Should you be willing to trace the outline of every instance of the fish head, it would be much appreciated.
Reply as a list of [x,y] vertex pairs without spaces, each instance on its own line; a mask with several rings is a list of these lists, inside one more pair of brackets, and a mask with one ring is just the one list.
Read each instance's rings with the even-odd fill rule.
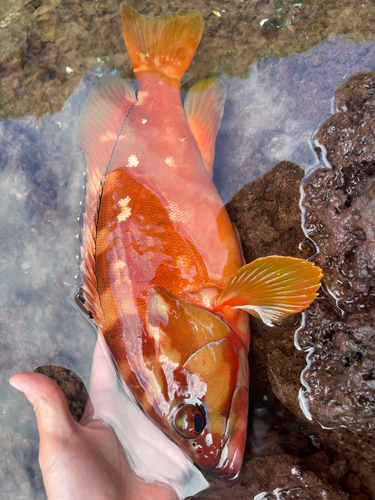
[[154,288],[151,297],[148,321],[149,331],[154,338],[156,355],[154,363],[159,363],[160,383],[160,388],[167,404],[163,407],[168,408],[161,417],[154,419],[173,441],[201,468],[219,477],[224,481],[231,482],[237,477],[241,469],[246,439],[248,404],[248,388],[249,374],[247,352],[240,339],[224,321],[210,311],[175,297],[162,289]]

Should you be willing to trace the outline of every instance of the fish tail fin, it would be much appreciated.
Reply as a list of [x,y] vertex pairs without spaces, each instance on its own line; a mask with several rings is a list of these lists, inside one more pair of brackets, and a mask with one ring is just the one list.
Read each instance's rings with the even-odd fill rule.
[[292,314],[301,311],[310,305],[316,296],[320,285],[319,281],[323,275],[320,268],[312,263],[298,258],[274,256],[269,256],[257,259],[239,269],[229,280],[217,300],[217,310],[222,310],[228,307],[234,309],[242,309],[254,316],[261,318],[265,324],[272,327],[274,322],[278,322]]
[[142,15],[123,2],[121,6],[122,23],[125,41],[128,50],[135,75],[139,78],[146,74],[154,74],[165,78],[170,81],[179,83],[183,75],[186,71],[193,57],[202,35],[203,27],[203,18],[199,12],[192,10],[188,11],[182,10],[164,16],[153,18]]

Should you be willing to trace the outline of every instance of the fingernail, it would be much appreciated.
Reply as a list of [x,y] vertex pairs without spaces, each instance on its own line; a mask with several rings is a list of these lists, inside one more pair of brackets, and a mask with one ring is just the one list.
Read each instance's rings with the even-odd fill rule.
[[13,387],[21,392],[24,392],[22,388],[15,382],[13,381],[9,381],[10,385],[14,386]]

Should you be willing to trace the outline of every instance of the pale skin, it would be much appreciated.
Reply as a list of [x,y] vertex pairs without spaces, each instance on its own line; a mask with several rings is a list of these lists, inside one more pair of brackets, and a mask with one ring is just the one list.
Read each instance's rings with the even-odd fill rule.
[[[36,415],[40,437],[39,459],[47,495],[49,500],[72,500],[79,499],[102,500],[151,500],[163,498],[165,500],[178,500],[178,496],[174,489],[164,484],[146,483],[137,477],[130,467],[123,448],[112,428],[101,421],[93,419],[93,408],[89,401],[82,419],[80,423],[75,422],[70,413],[66,399],[60,387],[52,380],[41,374],[25,372],[14,375],[9,381],[13,386],[24,393],[33,406]],[[96,348],[96,362],[100,363],[100,355]]]

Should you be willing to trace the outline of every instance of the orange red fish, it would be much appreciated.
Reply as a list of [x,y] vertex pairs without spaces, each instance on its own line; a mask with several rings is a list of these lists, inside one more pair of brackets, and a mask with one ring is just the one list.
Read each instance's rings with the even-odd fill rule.
[[294,258],[273,256],[262,258],[244,266],[238,237],[212,180],[216,136],[222,119],[225,99],[225,86],[220,80],[211,78],[200,81],[190,89],[182,106],[180,91],[180,82],[192,59],[203,32],[203,18],[197,11],[181,11],[152,19],[141,15],[123,2],[121,8],[124,36],[138,85],[137,95],[129,83],[117,76],[109,76],[94,87],[83,110],[77,126],[78,139],[85,153],[87,166],[87,192],[81,255],[86,306],[103,332],[119,370],[132,393],[149,417],[203,469],[229,482],[238,476],[242,464],[246,438],[249,376],[248,355],[250,340],[248,313],[261,318],[269,325],[305,308],[312,302],[319,287],[320,269],[309,262]]

